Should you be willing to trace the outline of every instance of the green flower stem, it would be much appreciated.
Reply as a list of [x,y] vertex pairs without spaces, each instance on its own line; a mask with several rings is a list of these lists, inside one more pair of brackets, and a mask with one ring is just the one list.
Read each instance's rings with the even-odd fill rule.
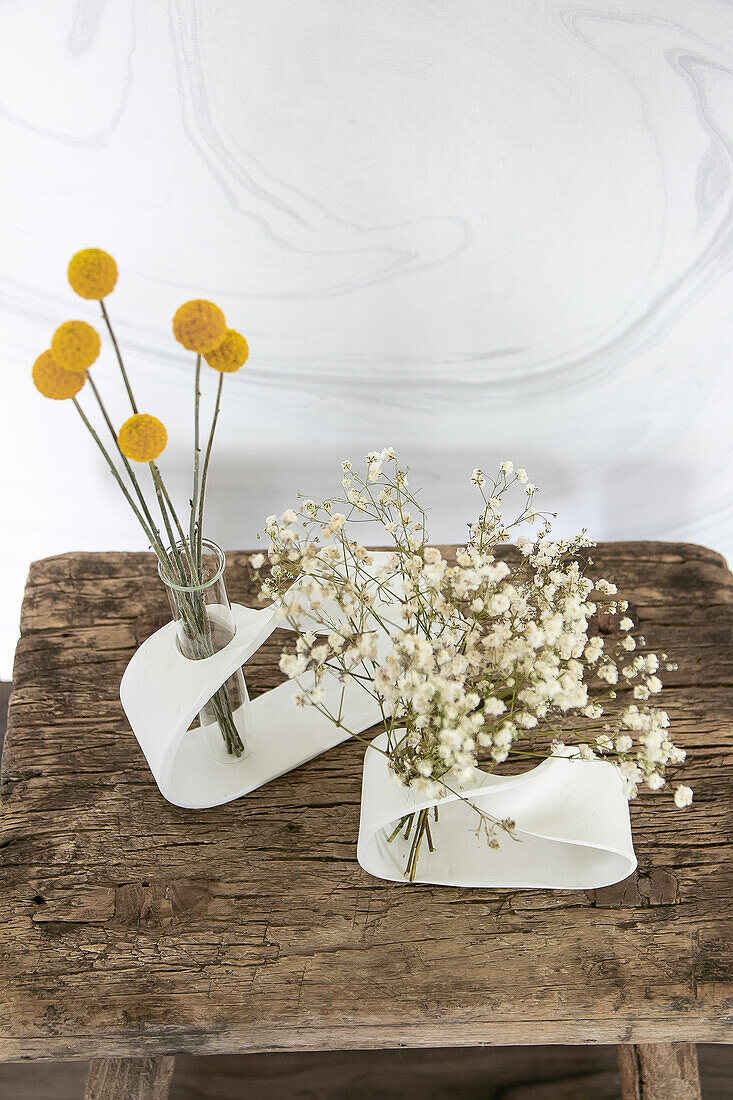
[[194,422],[194,448],[193,479],[190,522],[190,545],[193,553],[196,543],[195,539],[199,489],[200,443],[200,390],[201,356],[199,353],[196,358],[195,379]]
[[155,534],[149,527],[143,515],[138,508],[119,474],[110,456],[99,437],[96,431],[88,419],[76,397],[72,397],[72,400],[81,418],[101,452],[112,474],[128,502],[152,546],[155,542]]
[[100,305],[102,314],[114,348],[121,373],[127,392],[133,412],[137,414],[138,410],[120,351],[103,299],[100,299]]
[[[197,359],[196,386],[196,436],[194,496],[191,507],[191,536],[187,541],[175,508],[156,463],[150,461],[151,474],[163,522],[170,544],[170,554],[166,552],[162,538],[133,469],[119,447],[117,436],[100,394],[90,375],[88,379],[99,407],[139,501],[139,508],[125,485],[113,461],[77,400],[73,398],[77,410],[149,540],[166,574],[175,582],[176,576],[171,560],[177,565],[181,585],[187,582],[186,570],[179,549],[180,544],[188,559],[190,581],[197,584],[201,562],[200,534],[198,560],[194,554],[195,505],[198,500],[200,365],[200,355]],[[178,601],[194,656],[201,659],[214,653],[210,622],[202,593],[192,592]],[[234,722],[232,704],[225,684],[215,693],[210,702],[229,753],[241,757],[244,747]],[[133,413],[137,414],[138,410],[119,347],[104,302],[100,299],[100,308],[111,339]],[[171,517],[180,538],[175,538]]]
[[129,461],[120,448],[115,431],[101,396],[90,372],[87,372],[87,378],[101,412],[134,488],[141,508],[155,537],[152,541],[158,556],[166,556],[159,530],[156,525],[136,475]]
[[409,815],[404,815],[399,821],[396,827],[387,839],[387,843],[391,843],[397,835],[401,830],[407,821]]
[[172,527],[161,486],[157,468],[153,462],[148,462],[159,507],[169,541],[171,553],[178,567],[180,575],[180,583],[185,586],[194,578],[187,579],[185,568],[179,550],[177,541]]
[[192,584],[200,584],[203,580],[203,575],[196,567],[193,549],[187,540],[180,521],[159,469],[153,460],[149,464],[155,485],[159,488],[178,533],[179,541],[188,561],[190,579]]
[[[194,660],[213,655],[214,649],[210,620],[207,611],[203,594],[194,589],[188,593],[180,593],[179,604],[185,625],[186,634],[191,644]],[[234,722],[231,703],[225,685],[215,693],[210,701],[229,754],[240,756],[243,751],[243,746]],[[149,464],[161,512],[171,545],[171,552],[181,574],[181,584],[186,585],[186,570],[172,527],[167,505],[170,500],[155,463]],[[191,556],[192,552],[184,537],[182,545],[192,567]],[[193,579],[196,584],[195,573]]]
[[[104,303],[102,298],[100,305],[104,320],[113,344],[118,363],[133,411],[137,415],[138,410],[116,337]],[[168,493],[158,472],[156,466],[153,478],[156,491],[164,522],[172,548],[176,540],[172,534],[167,514],[161,500],[161,493],[163,494],[182,536],[182,530]],[[92,383],[94,391],[111,432],[117,442],[116,435],[96,388]],[[120,450],[123,460],[142,500],[142,493],[125,457]],[[142,503],[146,513],[150,515],[146,504]],[[155,529],[155,523],[150,516],[151,527]],[[186,576],[181,569],[182,580]],[[181,538],[185,547],[185,537]],[[150,462],[151,470],[154,464]],[[164,559],[169,560],[167,554]],[[192,580],[196,575],[192,573]]]
[[422,810],[416,816],[415,830],[407,863],[405,870],[405,876],[408,877],[410,882],[414,882],[419,854],[420,847],[425,830],[425,822],[428,811]]
[[201,562],[202,546],[202,535],[206,488],[209,464],[220,408],[224,374],[220,372],[218,383],[215,406],[204,459],[203,469],[201,477],[200,494],[198,509],[197,534],[197,560]]
[[[175,509],[155,462],[149,462],[150,470],[163,519],[171,546],[171,550],[181,574],[182,584],[186,584],[185,569],[179,548],[179,542],[175,537],[171,523],[172,518],[180,537],[180,544],[188,559],[189,576],[194,585],[199,583],[200,560],[198,566],[193,542],[187,541]],[[197,659],[214,654],[211,626],[202,593],[193,591],[179,602],[186,625],[186,631]],[[225,685],[215,693],[210,701],[228,751],[232,755],[241,756],[244,747],[234,722],[231,703]]]
[[[92,381],[92,387],[108,426],[135,487],[143,508],[149,519],[151,528],[158,536],[158,543],[156,547],[156,552],[166,569],[170,569],[170,558],[162,544],[162,540],[156,526],[135,476],[126,458],[122,453],[117,442],[117,437],[97,389]],[[137,414],[138,410],[117,340],[108,314],[103,299],[100,299],[100,308],[113,345],[120,370],[133,412]],[[175,539],[173,536],[165,509],[161,500],[161,492],[165,490],[159,486],[154,477],[154,482],[161,512],[174,556],[178,565],[182,583],[185,583],[185,573],[179,557],[174,550]]]

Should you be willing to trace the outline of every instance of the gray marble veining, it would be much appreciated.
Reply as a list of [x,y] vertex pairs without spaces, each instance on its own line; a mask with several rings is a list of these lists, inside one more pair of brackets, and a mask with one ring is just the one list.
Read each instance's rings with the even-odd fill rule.
[[[98,319],[93,304],[77,300],[65,283],[65,265],[74,250],[94,243],[116,255],[122,276],[109,303],[143,407],[165,419],[172,440],[162,463],[182,501],[189,488],[193,367],[169,334],[171,313],[188,296],[212,296],[251,341],[251,362],[228,382],[210,488],[209,532],[226,546],[251,544],[265,514],[288,506],[298,488],[316,496],[337,484],[339,460],[387,443],[396,447],[425,487],[435,539],[460,539],[474,508],[469,471],[511,457],[528,468],[564,532],[586,525],[597,538],[670,538],[702,541],[730,555],[733,550],[732,405],[733,383],[733,9],[725,0],[422,0],[308,2],[34,0],[0,5],[0,331],[3,353],[0,447],[8,521],[0,606],[0,674],[8,675],[24,575],[30,559],[68,549],[143,546],[137,531],[68,405],[44,402],[29,383],[30,364],[64,318]],[[127,413],[108,348],[93,369],[121,421]]]

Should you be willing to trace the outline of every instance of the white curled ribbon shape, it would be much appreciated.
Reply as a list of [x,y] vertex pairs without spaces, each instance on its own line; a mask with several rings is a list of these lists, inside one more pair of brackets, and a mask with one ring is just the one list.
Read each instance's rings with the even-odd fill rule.
[[[497,776],[473,768],[470,780],[459,782],[450,773],[443,778],[450,789],[442,798],[429,798],[397,782],[383,753],[387,744],[386,734],[378,735],[367,750],[363,775],[358,855],[359,864],[375,877],[403,882],[413,836],[404,837],[406,827],[389,840],[399,822],[408,815],[430,808],[435,851],[429,852],[424,838],[414,881],[450,886],[507,888],[594,889],[623,880],[636,868],[627,802],[616,766],[601,760],[583,761],[569,748],[564,756],[554,756],[519,776]],[[517,825],[510,835],[496,827],[497,848],[489,847],[490,824],[510,819]],[[439,818],[436,823],[432,811],[437,805]]]

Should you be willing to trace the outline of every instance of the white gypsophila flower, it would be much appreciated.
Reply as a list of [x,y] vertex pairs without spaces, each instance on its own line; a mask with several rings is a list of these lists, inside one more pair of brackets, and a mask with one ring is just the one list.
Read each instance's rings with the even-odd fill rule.
[[525,711],[526,712],[521,712],[516,715],[516,724],[524,729],[532,729],[536,727],[538,723],[538,719],[535,715]]
[[[314,686],[299,692],[300,704],[320,706],[326,675],[369,692],[379,704],[390,741],[389,762],[397,781],[423,791],[450,775],[455,784],[484,762],[496,767],[514,753],[559,754],[568,749],[589,762],[600,756],[619,767],[627,795],[666,788],[666,767],[681,763],[686,754],[671,741],[668,715],[651,704],[663,688],[658,669],[669,659],[646,651],[646,640],[628,636],[633,624],[613,582],[587,577],[585,548],[593,544],[584,531],[570,539],[552,539],[550,519],[530,506],[535,487],[521,467],[514,477],[529,493],[517,520],[504,519],[505,496],[513,485],[514,465],[504,462],[495,479],[476,467],[471,478],[481,491],[480,513],[469,525],[469,540],[447,560],[429,541],[425,510],[390,448],[369,452],[364,473],[344,463],[344,496],[303,502],[297,530],[289,528],[290,512],[267,520],[269,574],[262,583],[262,595],[280,602],[277,616],[300,634],[294,654],[284,655],[280,668],[295,681],[305,673],[316,678]],[[378,557],[351,535],[352,510],[369,513],[391,549]],[[619,614],[622,636],[600,637],[597,616]],[[506,561],[501,546],[511,537],[521,554]],[[321,621],[324,632],[318,637],[302,626]]]
[[679,808],[683,808],[690,805],[693,800],[693,791],[689,786],[679,785],[675,789],[674,799],[675,805]]
[[506,712],[507,708],[504,702],[497,698],[490,697],[485,699],[483,705],[483,711],[485,715],[492,715],[497,716]]
[[251,555],[249,560],[251,565],[253,569],[257,570],[261,569],[264,564],[265,560],[265,555],[262,553],[256,553],[258,554]]

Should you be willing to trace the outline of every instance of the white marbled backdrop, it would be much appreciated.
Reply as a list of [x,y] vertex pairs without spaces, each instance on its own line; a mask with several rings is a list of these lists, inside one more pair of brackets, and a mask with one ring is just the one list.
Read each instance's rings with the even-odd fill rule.
[[[726,0],[190,0],[3,0],[0,11],[0,195],[2,535],[0,674],[9,674],[24,576],[30,559],[66,550],[139,547],[144,544],[69,404],[46,402],[30,386],[30,366],[58,323],[71,316],[97,321],[95,306],[76,299],[65,282],[66,261],[77,248],[98,245],[115,254],[122,275],[110,304],[144,408],[163,417],[172,437],[162,465],[182,499],[188,490],[193,364],[171,339],[170,316],[186,297],[211,295],[251,340],[250,364],[229,381],[210,493],[209,533],[226,546],[251,545],[265,513],[284,509],[299,488],[315,496],[337,485],[339,460],[387,443],[397,447],[432,506],[432,534],[439,540],[460,540],[474,505],[469,471],[511,457],[528,468],[565,532],[586,524],[598,538],[688,539],[733,552],[732,442],[733,252],[733,6]],[[127,414],[107,348],[94,370],[121,420]]]

